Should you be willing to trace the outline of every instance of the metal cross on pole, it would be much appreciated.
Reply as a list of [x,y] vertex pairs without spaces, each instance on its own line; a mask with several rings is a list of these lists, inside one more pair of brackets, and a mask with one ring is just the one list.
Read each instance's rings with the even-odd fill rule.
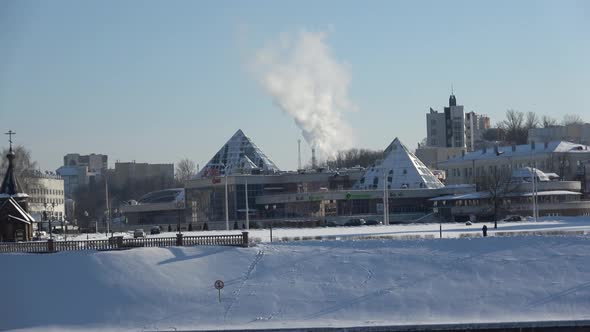
[[12,143],[13,143],[12,139],[12,135],[13,135],[17,134],[11,130],[10,130],[6,133],[4,134],[9,135],[9,141],[10,147],[10,151],[12,151]]

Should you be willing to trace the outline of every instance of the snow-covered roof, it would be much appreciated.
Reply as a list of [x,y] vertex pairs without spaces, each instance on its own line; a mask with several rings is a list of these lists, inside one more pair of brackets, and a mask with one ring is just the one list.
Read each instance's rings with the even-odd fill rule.
[[242,130],[238,130],[222,147],[215,155],[200,171],[194,178],[203,178],[222,175],[227,166],[227,175],[238,174],[243,174],[245,170],[259,169],[261,173],[274,173],[280,171],[278,167],[253,143],[251,139],[244,134]]
[[389,189],[412,188],[427,188],[432,189],[445,187],[419,159],[404,146],[398,138],[395,138],[391,144],[384,150],[384,159],[376,165],[367,168],[363,176],[355,185],[355,189],[383,189],[385,177]]
[[62,166],[56,170],[56,173],[63,177],[66,176],[78,176],[80,172],[81,166]]
[[[433,201],[446,201],[465,200],[486,199],[491,197],[491,194],[488,192],[476,192],[472,193],[458,195],[447,195],[433,198],[428,200]],[[552,191],[538,191],[536,196],[549,196],[572,195],[581,195],[581,193],[577,192],[561,190],[554,190]],[[516,192],[512,193],[509,193],[503,196],[505,197],[529,197],[534,194],[531,192]]]
[[515,169],[512,174],[512,179],[517,180],[529,182],[532,181],[532,175],[535,174],[537,181],[546,182],[550,181],[550,177],[539,169],[528,167],[522,167],[524,168]]
[[184,201],[184,188],[171,188],[173,189],[168,189],[151,192],[144,195],[136,202],[139,204],[161,203],[166,202],[175,202]]
[[26,223],[30,223],[35,222],[35,219],[16,202],[13,197],[9,197],[0,207],[0,210],[4,209],[7,205],[10,205],[18,212],[18,216],[9,215],[15,219]]
[[512,146],[502,146],[497,148],[497,153],[495,147],[490,147],[484,150],[479,150],[460,156],[450,159],[441,163],[443,165],[447,163],[461,162],[468,160],[480,160],[510,157],[528,157],[536,153],[566,153],[586,153],[590,154],[590,146],[564,141],[551,141],[546,144],[542,142],[536,142],[534,150],[531,144],[527,144]]

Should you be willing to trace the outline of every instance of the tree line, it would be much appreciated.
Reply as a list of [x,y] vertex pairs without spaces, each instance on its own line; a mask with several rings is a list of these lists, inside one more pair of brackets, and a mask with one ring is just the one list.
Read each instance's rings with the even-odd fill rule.
[[549,116],[544,115],[540,118],[535,112],[523,112],[511,109],[506,111],[506,118],[498,123],[495,127],[490,128],[483,133],[483,139],[486,141],[503,141],[512,144],[526,144],[528,139],[528,133],[530,129],[554,127],[561,125],[565,126],[575,124],[584,124],[583,120],[579,115],[571,114],[564,115],[561,122]]

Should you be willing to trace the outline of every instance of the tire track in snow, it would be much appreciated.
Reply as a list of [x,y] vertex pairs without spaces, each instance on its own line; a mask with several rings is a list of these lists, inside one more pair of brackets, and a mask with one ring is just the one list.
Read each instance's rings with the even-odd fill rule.
[[225,312],[224,317],[225,322],[229,313],[233,307],[236,302],[238,301],[241,291],[248,280],[249,280],[250,276],[264,255],[264,250],[259,250],[251,264],[249,266],[238,288],[235,292],[232,300]]

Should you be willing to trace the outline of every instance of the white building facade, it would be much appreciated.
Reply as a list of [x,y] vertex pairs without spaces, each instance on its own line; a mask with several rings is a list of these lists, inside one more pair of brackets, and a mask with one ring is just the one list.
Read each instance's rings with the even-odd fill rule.
[[33,181],[30,189],[29,208],[29,214],[34,217],[36,221],[45,221],[44,213],[53,221],[63,221],[67,220],[65,205],[65,199],[64,180],[57,174],[48,172],[44,173],[39,172],[34,175],[35,181]]

